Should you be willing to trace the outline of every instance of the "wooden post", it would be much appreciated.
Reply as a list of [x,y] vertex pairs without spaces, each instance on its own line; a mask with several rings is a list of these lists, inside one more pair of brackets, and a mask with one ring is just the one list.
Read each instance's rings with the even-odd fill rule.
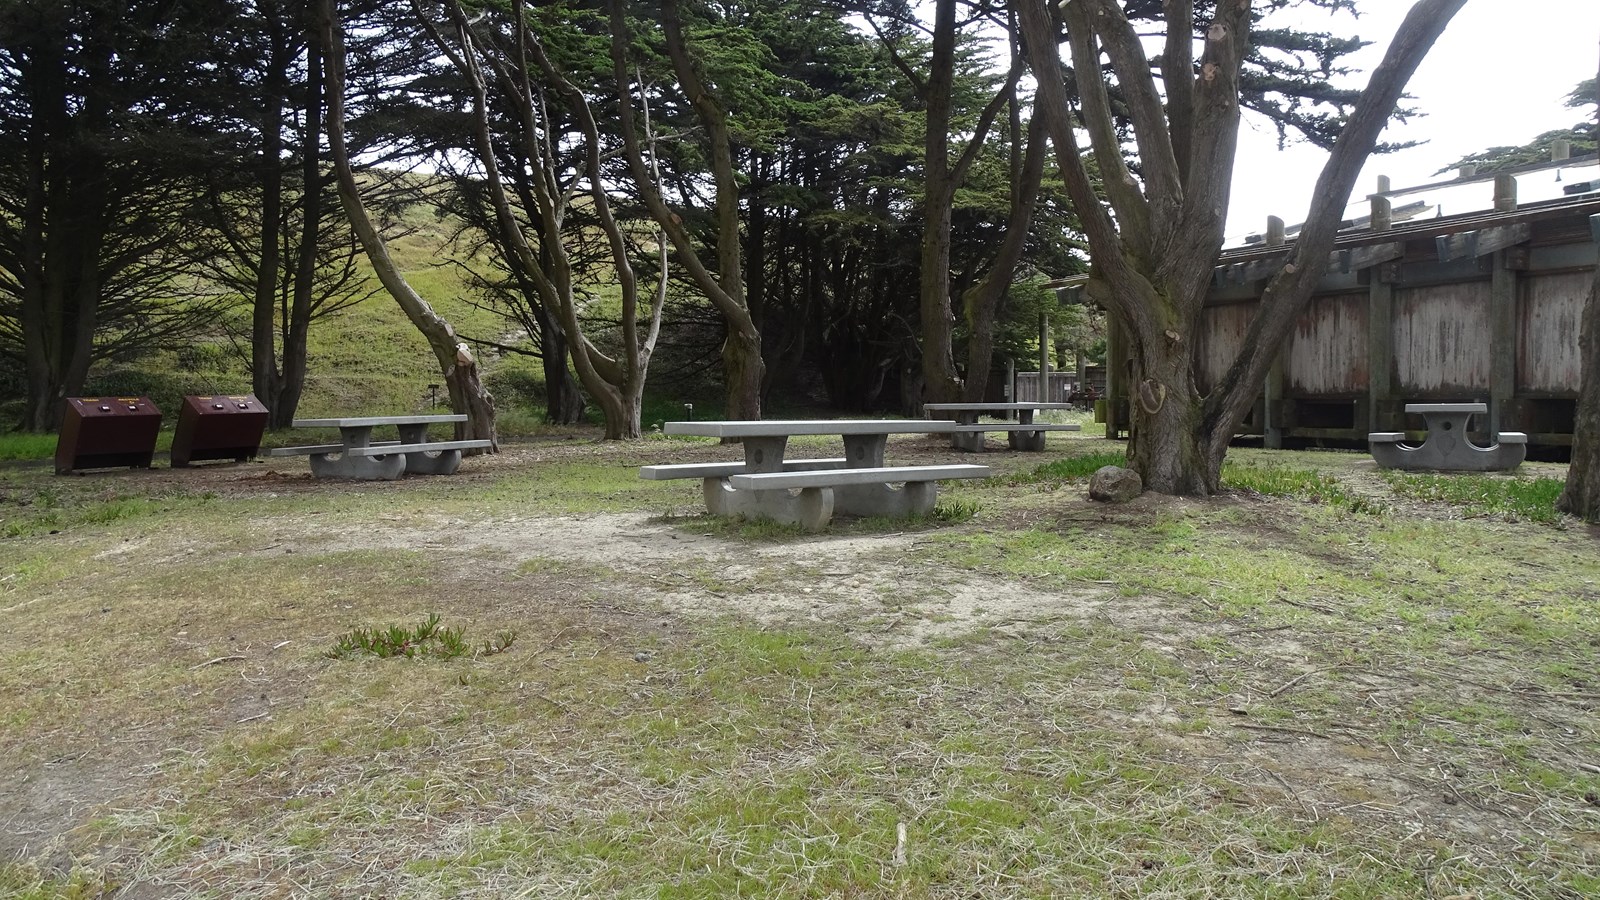
[[1377,193],[1388,193],[1391,189],[1391,181],[1388,175],[1379,175],[1377,178]]
[[1515,177],[1506,174],[1496,175],[1494,186],[1494,211],[1499,212],[1509,212],[1514,211],[1518,208],[1517,193],[1517,183]]
[[1392,229],[1392,203],[1387,197],[1374,196],[1369,199],[1371,208],[1369,226],[1372,231],[1386,231]]
[[1050,346],[1048,315],[1046,311],[1041,310],[1039,320],[1040,355],[1039,376],[1039,390],[1038,401],[1043,402],[1049,402]]
[[1516,389],[1516,359],[1518,274],[1506,264],[1509,250],[1501,250],[1494,253],[1490,297],[1489,325],[1490,355],[1491,359],[1488,433],[1490,441],[1494,441],[1504,425],[1510,422],[1510,405],[1514,400]]
[[1368,329],[1368,432],[1392,431],[1397,423],[1391,421],[1396,400],[1393,396],[1393,272],[1399,264],[1383,264],[1372,269],[1369,286]]
[[1569,159],[1570,155],[1571,145],[1569,140],[1565,138],[1558,138],[1553,143],[1551,149],[1551,162],[1557,162]]
[[[1283,428],[1281,407],[1283,399],[1285,377],[1282,347],[1269,368],[1263,387],[1263,418],[1262,422],[1264,446],[1270,449],[1283,449]],[[1286,233],[1283,219],[1269,215],[1266,242],[1268,246],[1282,246],[1286,241]]]
[[1110,312],[1107,319],[1106,389],[1101,399],[1105,402],[1105,436],[1109,439],[1119,439],[1123,430],[1122,405],[1128,394],[1128,388],[1125,383],[1127,348],[1121,325],[1116,315]]

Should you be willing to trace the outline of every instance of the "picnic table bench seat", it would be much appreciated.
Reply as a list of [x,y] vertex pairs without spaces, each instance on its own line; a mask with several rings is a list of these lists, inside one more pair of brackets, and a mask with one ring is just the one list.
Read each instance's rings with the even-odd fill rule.
[[[646,480],[667,480],[687,478],[720,478],[741,474],[747,471],[747,464],[740,461],[709,463],[653,465],[640,467],[640,478]],[[815,469],[832,469],[844,467],[848,463],[845,457],[783,460],[783,471],[801,471]]]
[[721,479],[706,479],[704,490],[708,507],[716,514],[762,517],[816,531],[826,527],[836,511],[862,516],[906,517],[931,513],[937,500],[937,482],[942,480],[986,477],[992,473],[987,465],[942,465],[861,467],[737,474]]
[[[328,444],[282,447],[270,448],[267,452],[268,457],[284,457],[300,455],[337,454],[345,451],[343,443]],[[397,441],[375,442],[372,446],[378,446],[384,444],[399,444],[398,440]]]
[[492,446],[493,442],[486,439],[473,439],[469,440],[428,442],[404,444],[397,442],[376,442],[366,447],[349,449],[348,453],[353,456],[379,456],[399,453],[403,454],[472,449],[486,449]]

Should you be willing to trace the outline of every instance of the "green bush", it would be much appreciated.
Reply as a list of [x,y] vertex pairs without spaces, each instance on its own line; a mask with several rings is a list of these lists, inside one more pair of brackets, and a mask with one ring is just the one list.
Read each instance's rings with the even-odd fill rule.
[[518,408],[525,407],[542,410],[546,403],[546,385],[541,373],[526,368],[502,366],[484,376],[484,385],[494,397],[498,409]]
[[250,389],[248,382],[218,383],[215,379],[188,372],[170,372],[148,369],[121,368],[91,375],[85,386],[82,396],[97,397],[149,397],[163,414],[163,424],[169,427],[174,423],[184,395],[206,395],[226,393],[247,393]]

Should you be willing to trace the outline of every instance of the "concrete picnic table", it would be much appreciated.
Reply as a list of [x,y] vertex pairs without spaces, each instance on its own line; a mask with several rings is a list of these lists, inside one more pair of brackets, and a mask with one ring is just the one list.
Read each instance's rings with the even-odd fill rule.
[[[929,413],[946,412],[954,414],[957,427],[951,431],[951,443],[955,448],[971,452],[981,452],[984,448],[984,432],[1005,430],[1011,450],[1035,452],[1044,450],[1046,431],[1081,431],[1081,425],[1067,423],[1061,424],[1033,423],[1035,411],[1073,409],[1073,403],[1041,402],[957,402],[924,404],[924,410]],[[981,415],[996,415],[1005,413],[1016,413],[1019,422],[979,423]]]
[[[376,480],[394,480],[405,474],[452,474],[459,468],[462,449],[489,448],[493,443],[488,440],[428,441],[427,430],[430,425],[464,422],[469,417],[459,414],[295,419],[293,425],[298,428],[339,428],[341,443],[277,448],[270,451],[271,456],[308,455],[313,476]],[[372,441],[373,430],[381,426],[395,426],[400,438],[394,441]]]
[[1515,469],[1525,459],[1527,438],[1522,432],[1501,432],[1496,435],[1496,442],[1488,447],[1480,447],[1472,443],[1467,436],[1471,416],[1488,413],[1486,403],[1424,403],[1406,404],[1405,412],[1423,415],[1427,433],[1421,445],[1405,443],[1405,432],[1369,432],[1369,449],[1379,467],[1415,470],[1462,471],[1504,471]]
[[[976,465],[892,466],[884,464],[888,435],[912,433],[952,433],[957,424],[951,420],[743,420],[667,422],[663,433],[739,440],[743,447],[744,461],[706,464],[671,464],[640,467],[641,479],[702,478],[707,511],[714,515],[765,518],[815,529],[826,526],[835,511],[849,515],[902,517],[930,512],[936,500],[936,482],[941,479],[987,477],[990,468]],[[788,438],[803,435],[841,435],[845,456],[821,459],[785,459]]]

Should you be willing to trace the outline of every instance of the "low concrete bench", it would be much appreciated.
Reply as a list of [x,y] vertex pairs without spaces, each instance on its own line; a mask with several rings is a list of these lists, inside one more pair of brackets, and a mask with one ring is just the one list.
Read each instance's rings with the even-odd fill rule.
[[[666,480],[688,478],[718,479],[745,473],[748,466],[743,462],[721,462],[723,463],[653,465],[640,467],[640,478],[646,480]],[[783,471],[805,471],[819,469],[835,469],[844,467],[848,461],[844,458],[789,459],[783,462]]]
[[728,475],[726,479],[706,480],[707,507],[715,514],[765,518],[814,530],[825,528],[835,512],[859,516],[906,517],[931,513],[937,498],[938,480],[988,477],[991,473],[989,466],[956,464],[947,465],[820,469]]
[[1428,403],[1405,405],[1406,412],[1424,416],[1428,430],[1422,444],[1408,444],[1405,432],[1373,432],[1368,435],[1369,451],[1380,467],[1413,470],[1458,471],[1508,471],[1520,465],[1526,454],[1527,435],[1520,432],[1498,432],[1495,443],[1487,447],[1478,447],[1466,437],[1471,416],[1487,413],[1487,405],[1480,403]]
[[1079,424],[992,422],[991,423],[959,424],[952,429],[952,445],[959,449],[976,452],[982,450],[983,434],[987,432],[1006,432],[1009,446],[1014,450],[1034,452],[1043,451],[1045,444],[1045,431],[1081,431]]

